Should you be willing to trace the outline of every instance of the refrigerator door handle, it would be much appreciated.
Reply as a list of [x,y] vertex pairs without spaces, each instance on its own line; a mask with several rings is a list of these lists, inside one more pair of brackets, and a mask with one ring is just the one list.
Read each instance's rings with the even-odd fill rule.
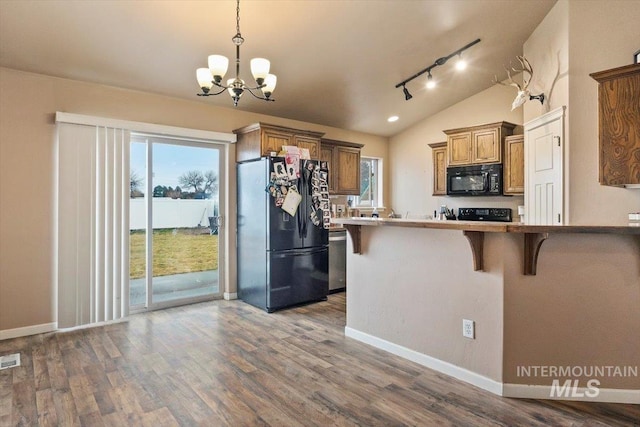
[[304,170],[300,172],[302,172],[300,178],[296,184],[297,191],[302,196],[303,200],[300,204],[297,210],[296,215],[296,219],[298,227],[298,234],[299,238],[303,238],[303,230],[304,226],[303,222],[302,213],[301,213],[304,201],[304,195],[302,191],[302,186],[301,184]]
[[302,188],[308,191],[304,191],[302,204],[303,208],[301,213],[303,226],[302,227],[302,237],[305,238],[307,237],[308,217],[308,210],[307,212],[308,204],[308,199],[309,195],[308,193],[311,189],[309,180],[307,174],[307,170],[304,166],[301,175],[301,181],[303,179]]

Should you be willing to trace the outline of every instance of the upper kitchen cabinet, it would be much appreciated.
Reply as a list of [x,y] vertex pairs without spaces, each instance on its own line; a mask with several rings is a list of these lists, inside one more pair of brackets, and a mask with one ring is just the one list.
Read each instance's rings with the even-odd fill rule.
[[503,191],[505,195],[524,195],[524,135],[518,135],[506,136],[505,141],[504,171],[503,178]]
[[503,161],[503,154],[504,138],[512,134],[516,124],[505,122],[498,122],[477,126],[446,130],[444,132],[447,136],[448,166],[461,166],[474,164],[499,163]]
[[599,180],[601,184],[613,186],[640,185],[640,63],[626,66],[590,74],[599,84],[598,88],[599,144]]
[[272,152],[280,152],[283,145],[291,145],[309,149],[310,157],[316,159],[320,158],[320,139],[324,133],[296,129],[263,123],[255,123],[233,131],[237,135],[236,154],[236,161],[240,162],[267,156]]
[[433,185],[433,195],[446,195],[446,178],[447,156],[447,141],[444,142],[429,144],[432,149],[433,169],[433,174],[434,178]]
[[360,195],[360,153],[363,145],[349,142],[326,139],[322,139],[321,144],[321,153],[320,160],[327,161],[329,170],[329,190],[330,194],[345,195]]
[[321,142],[321,146],[320,151],[321,152],[320,157],[321,162],[326,162],[329,173],[329,177],[328,181],[329,191],[330,194],[335,194],[335,187],[334,182],[335,182],[333,170],[332,165],[333,167],[333,161],[334,145],[331,145]]

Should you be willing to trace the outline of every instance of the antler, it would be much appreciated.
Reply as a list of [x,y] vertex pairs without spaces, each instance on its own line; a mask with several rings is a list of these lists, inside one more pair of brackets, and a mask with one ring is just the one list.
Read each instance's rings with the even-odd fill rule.
[[[516,87],[518,91],[522,91],[527,90],[533,74],[533,70],[531,65],[527,59],[523,56],[516,56],[516,58],[520,63],[523,69],[518,69],[514,67],[511,68],[511,70],[518,73],[523,72],[523,86],[513,81],[509,68],[503,67],[507,73],[509,84],[505,84],[497,80],[497,76],[494,75],[494,84],[500,84],[506,86],[510,85]],[[524,73],[529,73],[529,79],[524,79]]]
[[495,84],[499,84],[505,86],[513,86],[517,88],[519,92],[520,91],[522,90],[519,84],[513,81],[510,72],[508,68],[504,67],[504,68],[507,73],[508,78],[509,80],[509,84],[507,84],[503,83],[496,78],[498,77],[494,75],[494,78],[493,83]]
[[[516,56],[516,58],[520,63],[522,65],[522,69],[511,68],[514,71],[523,73],[523,86],[522,90],[527,90],[530,83],[533,75],[533,70],[531,65],[527,59],[523,56]],[[529,78],[525,80],[524,74],[525,72],[529,74]]]

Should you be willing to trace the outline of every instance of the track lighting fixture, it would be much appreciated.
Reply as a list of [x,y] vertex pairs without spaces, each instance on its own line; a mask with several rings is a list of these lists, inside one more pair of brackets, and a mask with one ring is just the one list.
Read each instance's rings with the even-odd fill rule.
[[428,74],[426,87],[429,89],[435,88],[436,84],[430,71],[435,67],[444,65],[448,60],[457,55],[459,59],[455,67],[459,70],[464,70],[466,67],[466,63],[461,56],[462,52],[480,42],[482,39],[477,39],[472,42],[457,50],[449,55],[437,59],[433,64],[394,86],[397,88],[402,87],[405,96],[405,100],[410,100],[412,97],[405,85],[409,82],[427,72]]

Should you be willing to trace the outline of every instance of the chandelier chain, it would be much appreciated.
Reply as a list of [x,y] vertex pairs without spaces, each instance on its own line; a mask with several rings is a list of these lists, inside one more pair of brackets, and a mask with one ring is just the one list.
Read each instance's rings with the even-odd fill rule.
[[239,0],[237,0],[237,9],[236,7],[237,16],[236,21],[237,19],[237,35],[240,35],[240,13]]

